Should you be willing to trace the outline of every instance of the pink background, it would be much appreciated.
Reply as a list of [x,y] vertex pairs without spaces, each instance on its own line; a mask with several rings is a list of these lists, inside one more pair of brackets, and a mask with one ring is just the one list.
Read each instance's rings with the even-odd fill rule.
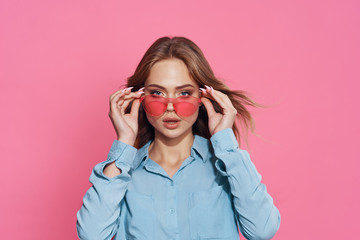
[[201,47],[217,75],[225,80],[231,88],[247,90],[255,100],[272,107],[264,109],[252,109],[256,123],[258,136],[250,135],[249,146],[242,145],[249,153],[282,215],[281,227],[274,239],[354,239],[359,236],[360,168],[360,118],[359,107],[360,7],[359,1],[284,1],[197,1],[193,0],[171,1],[90,1],[0,0],[0,92],[1,104],[0,133],[1,184],[0,211],[0,239],[76,239],[76,212],[81,207],[83,195],[90,186],[88,179],[94,164],[104,160],[116,136],[108,116],[108,97],[119,88],[133,71],[145,51],[156,38],[166,35],[182,35],[191,39]]

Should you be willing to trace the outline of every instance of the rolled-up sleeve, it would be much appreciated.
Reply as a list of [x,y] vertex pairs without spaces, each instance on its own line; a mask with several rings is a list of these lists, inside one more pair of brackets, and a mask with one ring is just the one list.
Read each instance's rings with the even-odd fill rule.
[[275,234],[279,228],[280,224],[280,214],[278,210],[274,205],[272,197],[267,193],[266,186],[261,183],[261,176],[257,171],[247,151],[240,149],[237,141],[232,129],[228,128],[215,133],[210,140],[212,144],[216,158],[215,165],[222,176],[227,176],[233,198],[233,203],[236,213],[235,213],[241,233],[248,239],[271,239]]
[[[108,154],[107,160],[98,164],[94,167],[89,180],[92,186],[86,193],[83,199],[83,205],[77,213],[77,231],[79,239],[110,239],[117,232],[117,223],[120,213],[120,203],[124,197],[128,184],[131,178],[129,172],[136,155],[137,149],[129,145],[115,139]],[[122,173],[114,178],[110,178],[104,175],[103,171],[106,165],[115,161],[116,166],[121,169]]]

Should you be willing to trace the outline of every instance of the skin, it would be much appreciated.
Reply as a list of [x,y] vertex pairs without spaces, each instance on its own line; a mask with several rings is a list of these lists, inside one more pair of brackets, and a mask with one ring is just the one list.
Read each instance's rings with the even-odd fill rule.
[[[119,90],[110,96],[110,107],[109,116],[117,134],[117,140],[133,146],[138,130],[137,121],[140,104],[140,98],[143,93],[148,94],[157,94],[166,97],[174,98],[185,94],[189,94],[196,97],[201,97],[201,101],[206,108],[209,119],[209,128],[211,135],[222,130],[233,126],[237,112],[227,95],[208,86],[205,89],[199,88],[198,84],[190,77],[186,66],[180,59],[167,59],[159,62],[154,65],[151,70],[148,78],[145,83],[145,90],[141,89],[137,92],[131,92],[130,88]],[[156,117],[151,116],[147,114],[147,118],[154,128],[155,132],[155,138],[149,148],[149,157],[163,167],[170,177],[174,175],[186,158],[190,156],[190,152],[194,137],[192,130],[192,126],[195,122],[198,115],[198,110],[193,115],[186,117],[179,117],[174,110],[172,103],[169,103],[166,111],[163,115]],[[110,178],[114,177],[121,174],[121,170],[117,168],[114,162],[107,165],[104,170],[104,174]],[[181,121],[176,129],[167,129],[163,123],[163,119],[169,117],[176,118]],[[216,113],[209,99],[215,100],[222,109],[222,113]],[[130,113],[126,114],[124,111],[131,101],[134,101]],[[177,87],[187,85],[187,87],[179,88]]]

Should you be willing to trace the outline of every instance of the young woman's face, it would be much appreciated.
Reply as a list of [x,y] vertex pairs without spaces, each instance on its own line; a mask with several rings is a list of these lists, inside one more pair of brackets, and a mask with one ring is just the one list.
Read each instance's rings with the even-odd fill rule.
[[[199,86],[195,81],[191,79],[186,66],[180,59],[168,59],[157,62],[151,69],[149,76],[145,83],[145,87],[144,91],[145,95],[155,95],[154,98],[161,97],[174,99],[175,103],[169,102],[161,98],[163,102],[167,102],[166,108],[161,115],[155,114],[151,114],[151,111],[146,111],[147,118],[150,123],[155,129],[155,136],[163,135],[163,137],[174,138],[188,134],[192,134],[192,127],[198,117],[199,105],[198,99],[192,98],[190,105],[187,103],[183,105],[176,103],[183,101],[179,99],[187,99],[183,96],[192,96],[198,98],[200,97]],[[155,103],[152,107],[156,106]]]

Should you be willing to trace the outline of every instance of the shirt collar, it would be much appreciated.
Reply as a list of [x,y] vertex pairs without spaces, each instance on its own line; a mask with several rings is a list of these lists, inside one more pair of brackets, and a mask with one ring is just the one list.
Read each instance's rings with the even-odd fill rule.
[[147,160],[148,156],[148,149],[152,141],[153,140],[149,140],[147,143],[138,150],[133,164],[133,168],[136,169],[139,167],[143,160]]
[[[195,158],[194,154],[197,153],[205,164],[206,160],[207,162],[207,157],[210,150],[210,144],[209,140],[205,138],[198,135],[195,135],[193,144],[191,148],[191,156]],[[148,157],[148,149],[152,141],[153,140],[149,140],[146,144],[137,151],[136,157],[133,164],[134,169],[136,169],[140,166],[143,161],[147,161]]]
[[207,161],[207,157],[210,150],[210,144],[209,140],[201,136],[197,135],[195,135],[194,141],[191,150],[191,155],[193,155],[193,151],[198,152],[196,153],[200,156],[204,163]]

